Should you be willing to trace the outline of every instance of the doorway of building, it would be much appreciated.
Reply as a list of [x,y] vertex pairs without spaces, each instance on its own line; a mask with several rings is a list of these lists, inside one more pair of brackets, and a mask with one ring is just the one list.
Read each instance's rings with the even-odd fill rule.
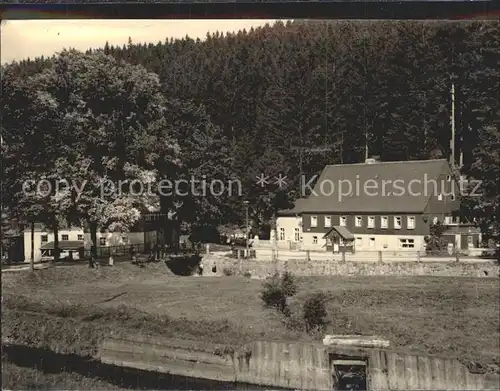
[[367,391],[367,363],[365,360],[353,359],[338,359],[331,361],[332,383],[332,390],[345,391]]

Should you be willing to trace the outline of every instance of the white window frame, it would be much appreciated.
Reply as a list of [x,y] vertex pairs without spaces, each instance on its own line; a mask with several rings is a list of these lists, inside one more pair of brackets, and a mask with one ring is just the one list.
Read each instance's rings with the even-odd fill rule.
[[[381,228],[383,229],[387,229],[388,227],[388,216],[381,216]],[[385,225],[384,223],[385,220]]]
[[451,175],[447,175],[446,180],[448,181],[446,182],[451,182]]
[[363,216],[355,216],[355,226],[358,227],[362,227],[362,222],[363,224],[362,217]]
[[375,216],[368,216],[367,224],[367,228],[375,228]]
[[294,231],[294,240],[295,242],[299,242],[300,240],[300,232],[299,228],[295,228]]
[[443,194],[441,193],[439,193],[437,197],[438,201],[442,201],[443,199]]
[[324,227],[328,228],[332,226],[331,224],[331,220],[332,220],[331,216],[324,216]]
[[[402,227],[402,217],[400,216],[394,216],[393,218],[394,228],[397,229],[401,229]],[[397,220],[399,219],[399,224],[397,224]]]
[[342,216],[341,214],[339,224],[340,226],[344,226],[344,228],[347,224],[347,216]]
[[369,248],[375,248],[375,242],[376,242],[374,237],[370,237],[369,240]]
[[444,224],[447,225],[451,225],[453,222],[453,218],[450,216],[445,216],[444,220]]
[[473,237],[472,235],[468,235],[467,240],[467,244],[470,245],[474,243]]
[[[415,216],[408,216],[407,219],[407,229],[415,229],[415,225],[416,221]],[[409,223],[412,222],[412,224]]]
[[285,234],[285,228],[279,228],[279,239],[280,241],[284,241],[286,237]]
[[415,248],[415,240],[411,238],[399,238],[399,247],[403,249],[410,249]]
[[100,237],[99,240],[99,245],[102,246],[106,246],[107,244],[106,237]]
[[316,228],[317,226],[317,216],[311,216],[311,224],[310,224],[312,228]]
[[[61,234],[61,241],[68,241],[69,239],[69,235],[67,234]],[[63,238],[66,237],[66,239]]]
[[318,244],[318,237],[317,236],[313,236],[313,244]]
[[82,234],[78,234],[77,236],[77,240],[79,241],[83,241],[84,239],[84,235]]
[[451,200],[454,201],[456,200],[456,196],[455,193],[452,193],[451,196]]

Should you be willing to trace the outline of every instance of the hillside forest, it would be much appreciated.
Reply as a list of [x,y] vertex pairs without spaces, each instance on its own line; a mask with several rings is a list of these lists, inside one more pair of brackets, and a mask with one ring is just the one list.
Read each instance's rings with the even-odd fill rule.
[[[183,39],[149,43],[134,43],[118,47],[103,42],[103,48],[91,48],[85,53],[69,49],[49,58],[39,57],[1,66],[2,150],[2,242],[8,242],[13,220],[21,222],[37,219],[57,229],[61,225],[84,221],[92,226],[127,231],[144,211],[158,205],[163,212],[174,210],[189,232],[207,233],[228,224],[243,225],[245,221],[244,199],[248,202],[253,233],[269,232],[278,210],[289,208],[300,195],[299,180],[301,174],[311,178],[327,164],[363,162],[368,154],[384,161],[419,160],[451,156],[451,87],[455,90],[456,150],[463,153],[463,164],[456,173],[482,181],[480,196],[464,197],[461,217],[476,221],[490,236],[499,234],[500,106],[500,24],[496,21],[425,22],[415,21],[289,21],[231,34],[211,33],[203,40]],[[99,184],[107,180],[137,179],[155,185],[159,178],[186,178],[191,177],[241,181],[242,194],[156,197],[128,192],[103,198],[99,193]],[[58,177],[88,182],[83,193],[71,188],[48,197],[26,196],[22,189],[23,181],[45,179],[51,183]],[[258,185],[255,178],[262,173],[272,178],[280,174],[287,177],[287,187]]]

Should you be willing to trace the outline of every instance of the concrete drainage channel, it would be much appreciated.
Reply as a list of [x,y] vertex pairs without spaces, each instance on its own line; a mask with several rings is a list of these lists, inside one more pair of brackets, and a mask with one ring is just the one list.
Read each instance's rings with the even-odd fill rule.
[[54,374],[71,372],[87,377],[98,378],[123,389],[162,390],[263,390],[266,388],[247,384],[209,380],[201,378],[177,375],[169,373],[144,370],[126,366],[103,363],[97,359],[72,355],[58,354],[45,349],[24,347],[26,346],[4,344],[1,349],[4,359],[20,367],[35,368],[45,373],[50,373]]
[[379,338],[355,336],[328,336],[322,344],[257,341],[237,351],[220,349],[216,352],[196,351],[179,345],[176,341],[154,338],[139,337],[127,339],[108,339],[104,343],[98,357],[104,363],[172,374],[193,378],[202,378],[217,382],[250,384],[273,388],[311,390],[442,390],[497,390],[500,385],[498,376],[490,376],[470,373],[467,368],[454,359],[409,354],[389,348],[389,343]]
[[131,336],[127,339],[109,338],[104,341],[96,357],[57,354],[47,350],[3,344],[3,356],[18,366],[35,367],[49,373],[75,372],[88,377],[97,377],[123,388],[134,389],[220,390],[233,389],[244,390],[248,389],[353,390],[496,390],[500,388],[499,375],[484,375],[470,373],[467,368],[454,359],[409,354],[390,348],[390,343],[379,337],[343,336],[326,336],[323,343],[296,343],[272,341],[257,341],[235,351],[227,346],[214,346],[199,342],[137,336]]

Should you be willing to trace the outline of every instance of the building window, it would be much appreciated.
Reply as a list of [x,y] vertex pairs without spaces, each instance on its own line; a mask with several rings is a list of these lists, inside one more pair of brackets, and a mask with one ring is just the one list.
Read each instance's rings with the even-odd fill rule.
[[472,245],[473,243],[473,236],[468,235],[470,236],[467,237],[467,241],[469,245]]
[[400,248],[413,248],[415,247],[414,243],[414,239],[402,239],[400,238],[399,240],[400,244]]
[[48,242],[48,235],[41,235],[41,240],[42,244],[44,242]]
[[362,247],[362,242],[363,242],[361,237],[357,237],[355,243],[356,246],[358,247]]
[[325,216],[324,219],[324,226],[327,227],[331,227],[331,216]]
[[84,241],[84,235],[80,234],[78,234],[77,239],[79,241]]
[[453,192],[451,195],[451,199],[453,202],[456,198],[455,194]]
[[437,197],[438,199],[438,201],[442,201],[443,200],[443,196],[442,193],[439,193]]
[[299,242],[300,240],[300,230],[297,228],[295,228],[294,233],[294,238],[296,242]]
[[280,241],[284,241],[285,239],[285,230],[284,228],[280,228],[279,233],[279,239]]
[[362,225],[362,216],[356,216],[355,219],[355,226],[357,227],[361,227]]
[[447,175],[446,180],[448,181],[446,182],[451,182],[451,175]]
[[318,237],[317,236],[313,236],[313,244],[318,244]]
[[375,248],[375,237],[374,239],[373,237],[369,239],[369,244],[370,248]]
[[61,236],[61,240],[64,241],[68,241],[69,239],[69,238],[68,234],[62,234]]
[[394,219],[394,228],[397,229],[401,229],[401,223],[402,225],[401,218],[400,216],[395,216]]
[[415,229],[415,217],[413,216],[408,216],[407,219],[407,228],[410,229]]
[[388,217],[386,216],[381,216],[381,228],[388,228]]
[[311,227],[317,227],[317,216],[311,216]]
[[451,225],[453,221],[451,216],[446,216],[444,219],[444,224],[447,225]]
[[106,246],[106,238],[104,237],[100,237],[100,245],[102,246]]
[[367,227],[370,228],[374,228],[375,226],[375,217],[373,216],[368,216],[368,220]]
[[340,216],[340,226],[346,226],[347,224],[346,225],[347,221],[347,217],[345,216]]
[[434,217],[433,219],[433,223],[434,225],[438,223],[439,220],[438,217]]

